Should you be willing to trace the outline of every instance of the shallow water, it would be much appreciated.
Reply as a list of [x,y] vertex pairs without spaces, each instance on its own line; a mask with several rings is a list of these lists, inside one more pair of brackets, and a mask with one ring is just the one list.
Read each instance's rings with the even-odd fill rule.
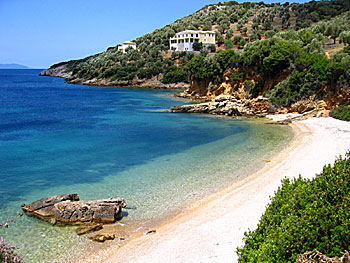
[[[241,120],[212,116],[166,113],[158,111],[188,102],[170,97],[172,91],[155,91],[136,89],[92,87],[66,84],[63,79],[38,76],[39,70],[0,70],[0,99],[2,105],[0,109],[0,224],[14,218],[22,203],[28,203],[44,197],[67,193],[78,193],[82,200],[122,196],[133,209],[126,210],[121,224],[144,226],[185,208],[192,201],[221,189],[257,169],[292,138],[291,131],[285,127],[266,125],[262,121]],[[0,231],[0,235],[13,244],[20,246],[20,252],[28,262],[58,262],[68,254],[73,254],[88,242],[86,236],[77,237],[73,227],[59,227],[24,216]]]

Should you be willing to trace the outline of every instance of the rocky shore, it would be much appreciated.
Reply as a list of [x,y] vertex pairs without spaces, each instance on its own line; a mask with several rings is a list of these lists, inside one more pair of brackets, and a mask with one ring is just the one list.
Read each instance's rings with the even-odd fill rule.
[[[202,113],[218,115],[222,115],[236,117],[255,117],[260,118],[267,117],[277,123],[283,124],[287,124],[294,120],[302,119],[308,117],[315,117],[328,116],[330,110],[327,110],[327,105],[322,101],[300,101],[294,104],[290,108],[278,109],[270,106],[268,98],[261,96],[251,99],[241,98],[231,95],[220,95],[209,101],[201,103],[178,106],[175,106],[169,110],[169,112],[184,113]],[[284,118],[274,118],[273,115],[282,116]],[[293,113],[291,114],[285,114],[287,113]]]
[[191,84],[181,82],[179,83],[175,83],[165,84],[161,82],[162,74],[155,76],[150,79],[140,79],[136,77],[131,80],[117,80],[115,81],[104,79],[95,78],[91,79],[86,79],[80,78],[72,74],[68,69],[66,64],[61,65],[52,67],[43,71],[38,75],[45,76],[60,77],[65,79],[67,83],[85,85],[93,86],[116,87],[134,87],[139,88],[162,89],[175,89],[184,90],[189,88]]
[[178,89],[183,91],[174,96],[189,99],[195,101],[203,101],[199,103],[172,107],[168,112],[185,113],[201,113],[230,116],[235,117],[262,118],[271,115],[288,114],[290,113],[298,115],[287,115],[281,120],[275,121],[275,118],[271,118],[277,123],[283,124],[287,124],[294,120],[310,117],[328,116],[331,108],[324,100],[317,100],[313,97],[295,102],[287,107],[277,107],[270,104],[268,98],[261,96],[255,98],[247,97],[243,91],[239,91],[235,92],[227,77],[223,78],[227,81],[221,84],[218,90],[212,94],[207,92],[207,88],[208,83],[199,83],[193,80],[189,83],[177,83],[165,84],[161,82],[163,76],[160,74],[149,79],[139,79],[136,77],[132,80],[118,80],[114,81],[98,78],[88,79],[79,78],[68,70],[67,63],[61,63],[41,72],[40,76],[51,76],[64,78],[68,83],[94,86],[117,87],[129,87],[159,89]]
[[218,115],[234,116],[253,117],[255,116],[260,117],[265,117],[268,113],[268,99],[261,96],[257,98],[253,99],[246,99],[242,100],[235,97],[231,95],[221,95],[208,102],[179,106],[174,106],[169,112],[192,113],[206,113]]

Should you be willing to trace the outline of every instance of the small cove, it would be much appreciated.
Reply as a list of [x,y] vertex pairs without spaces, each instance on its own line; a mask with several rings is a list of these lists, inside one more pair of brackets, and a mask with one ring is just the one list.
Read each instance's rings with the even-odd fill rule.
[[[5,102],[0,111],[2,117],[0,121],[0,169],[0,223],[14,218],[22,203],[28,203],[44,197],[66,193],[78,193],[82,200],[121,196],[126,199],[128,205],[137,209],[129,209],[120,223],[145,229],[154,222],[178,213],[193,201],[219,190],[258,169],[292,138],[291,131],[286,127],[267,125],[262,121],[242,120],[212,116],[165,113],[158,110],[189,102],[171,97],[172,91],[154,91],[133,89],[92,87],[66,84],[63,79],[38,76],[38,70],[1,70],[0,75],[1,100]],[[91,245],[86,236],[77,237],[73,227],[55,227],[24,215],[5,229],[0,229],[0,235],[13,244],[20,246],[20,252],[28,262],[57,262],[68,254],[73,255],[78,248]]]

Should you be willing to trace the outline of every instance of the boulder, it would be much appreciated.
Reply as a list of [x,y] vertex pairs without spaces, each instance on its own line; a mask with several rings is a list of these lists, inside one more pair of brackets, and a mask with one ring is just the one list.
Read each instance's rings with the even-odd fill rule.
[[107,233],[103,234],[97,234],[93,236],[89,237],[89,239],[90,239],[97,242],[101,242],[101,243],[106,241],[107,240],[113,240],[115,239],[115,235],[114,234],[110,234]]
[[49,220],[53,218],[53,214],[52,209],[55,204],[65,201],[69,201],[71,202],[75,201],[79,201],[79,198],[77,194],[66,194],[62,195],[54,196],[50,197],[41,199],[37,201],[35,201],[28,205],[24,204],[21,205],[22,210],[28,215],[35,216],[41,219],[45,220]]
[[27,214],[49,222],[58,222],[66,224],[76,224],[88,222],[101,223],[113,223],[117,220],[122,218],[122,208],[126,207],[125,199],[119,198],[113,198],[89,201],[79,201],[79,198],[77,194],[66,194],[42,199],[27,205],[25,203],[21,206],[23,211]]

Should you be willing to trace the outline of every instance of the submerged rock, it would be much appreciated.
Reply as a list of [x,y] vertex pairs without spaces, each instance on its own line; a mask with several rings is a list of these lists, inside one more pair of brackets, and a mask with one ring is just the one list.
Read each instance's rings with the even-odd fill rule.
[[122,218],[122,208],[126,207],[125,199],[119,198],[113,198],[89,201],[79,201],[79,198],[77,194],[65,194],[41,199],[28,205],[24,204],[21,206],[23,211],[27,214],[49,222],[58,222],[66,224],[76,224],[88,222],[101,223],[113,223],[117,220]]
[[93,236],[89,237],[89,239],[90,239],[97,242],[101,242],[101,243],[106,241],[107,240],[113,240],[115,239],[115,235],[114,234],[110,234],[107,233],[103,234],[97,234]]
[[91,232],[100,230],[104,227],[103,226],[102,224],[89,223],[89,224],[79,227],[76,229],[76,233],[79,235],[81,235]]

